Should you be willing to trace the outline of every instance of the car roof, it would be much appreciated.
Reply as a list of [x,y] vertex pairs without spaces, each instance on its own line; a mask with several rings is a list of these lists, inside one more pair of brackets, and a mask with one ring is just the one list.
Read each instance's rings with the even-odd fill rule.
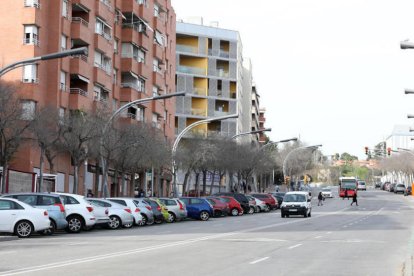
[[291,191],[293,192],[288,192],[284,195],[296,194],[309,195],[309,193],[308,192],[296,191]]
[[45,195],[50,196],[59,197],[59,195],[54,193],[40,192],[23,192],[19,193],[15,193],[5,194],[2,196],[7,196],[24,195]]

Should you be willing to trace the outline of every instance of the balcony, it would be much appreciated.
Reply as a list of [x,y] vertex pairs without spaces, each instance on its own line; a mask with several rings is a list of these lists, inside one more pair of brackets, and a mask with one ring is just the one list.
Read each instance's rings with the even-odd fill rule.
[[155,43],[153,46],[153,53],[154,57],[158,58],[159,60],[163,60],[164,54],[164,50],[165,48]]
[[83,19],[79,17],[74,17],[72,18],[71,31],[71,35],[73,39],[79,39],[87,43],[88,44],[92,44],[93,38],[93,34],[91,30],[90,28],[89,30],[89,23]]
[[191,115],[200,116],[206,117],[207,115],[207,111],[205,109],[195,108],[191,108]]
[[121,67],[123,71],[130,71],[138,75],[145,76],[143,77],[149,78],[151,74],[151,71],[149,66],[142,62],[138,62],[136,59],[127,57],[121,59]]
[[153,101],[151,102],[152,108],[152,112],[155,113],[160,114],[164,114],[165,110],[164,106],[163,101]]
[[88,92],[82,89],[78,88],[70,88],[70,94],[75,94],[80,95],[86,97],[88,97]]
[[[96,1],[96,14],[102,18],[104,18],[107,20],[108,20],[115,17],[113,15],[114,11],[114,10],[110,2],[111,1],[105,0],[98,0],[100,1]],[[108,21],[109,25],[113,25],[113,22],[109,22]]]
[[205,88],[194,87],[193,90],[193,94],[201,96],[207,96],[207,89]]
[[195,54],[199,54],[199,51],[197,47],[190,46],[186,45],[181,45],[177,44],[176,47],[176,52],[186,53]]
[[122,84],[121,82],[121,87],[124,88],[130,88],[137,91],[138,92],[145,92],[145,90],[142,86],[141,88],[137,83],[129,82],[123,82]]
[[259,116],[259,122],[263,123],[267,121],[266,120],[265,117],[261,116]]
[[165,85],[165,80],[163,75],[158,72],[153,72],[153,84],[154,84],[159,87],[164,87]]
[[222,69],[218,69],[217,71],[216,69],[216,76],[218,77],[229,78],[230,75],[229,72]]
[[84,76],[89,79],[91,79],[91,66],[88,62],[88,57],[84,55],[82,55],[80,56],[72,57],[70,60],[70,70],[72,74],[78,74]]
[[166,32],[165,19],[163,15],[163,14],[158,15],[160,16],[155,16],[154,19],[154,29],[156,29],[162,33],[164,33]]
[[71,0],[72,4],[74,5],[78,4],[88,9],[88,10],[92,10],[94,8],[91,6],[91,2],[93,1],[87,0]]
[[104,87],[108,89],[113,86],[112,74],[108,74],[108,72],[104,70],[100,67],[94,67],[93,70],[93,75],[94,81],[99,83],[103,85]]
[[177,65],[176,70],[177,72],[186,74],[201,75],[205,76],[207,74],[207,70],[204,68],[195,67],[189,66]]
[[229,115],[229,112],[216,110],[214,112],[215,117],[216,116],[224,116]]
[[230,58],[230,53],[227,51],[223,50],[219,50],[213,51],[212,49],[208,49],[208,52],[209,56],[216,56],[228,59]]
[[122,41],[127,42],[132,42],[136,44],[141,46],[146,49],[150,49],[152,43],[150,39],[144,32],[140,32],[138,28],[130,26],[131,25],[123,25],[122,34]]
[[100,51],[104,53],[108,56],[112,56],[114,50],[113,45],[110,41],[111,40],[106,39],[103,35],[96,33],[95,32],[94,38],[95,48],[100,50]]

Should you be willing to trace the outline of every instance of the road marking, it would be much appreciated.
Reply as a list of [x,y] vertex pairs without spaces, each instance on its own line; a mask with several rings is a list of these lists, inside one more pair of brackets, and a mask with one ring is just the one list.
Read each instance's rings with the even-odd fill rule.
[[302,244],[298,244],[293,246],[292,246],[287,249],[292,249],[302,246]]
[[318,236],[313,238],[318,239],[322,238],[322,236]]
[[[324,217],[331,214],[325,214],[323,215],[314,216],[305,220],[290,220],[279,223],[242,230],[207,236],[166,243],[159,245],[122,251],[82,258],[58,262],[35,266],[4,271],[0,272],[0,276],[24,274],[57,268],[79,264],[92,262],[119,257],[147,252],[167,248],[172,248],[172,247],[188,245],[204,241],[226,237],[244,233],[263,230],[275,227],[299,223]],[[334,213],[338,214],[350,208],[346,207]]]
[[13,254],[18,252],[16,251],[3,251],[5,252],[0,252],[0,255],[9,254]]
[[248,239],[250,238],[243,239],[243,238],[241,239],[222,239],[222,241],[227,241],[244,242],[288,242],[288,240],[275,239],[263,238]]
[[325,234],[332,234],[332,232],[328,232]]
[[163,235],[164,234],[168,234],[173,232],[171,231],[165,231],[163,232],[157,233]]
[[252,262],[249,263],[251,264],[255,264],[266,260],[270,258],[269,257],[265,257],[260,259],[259,259]]

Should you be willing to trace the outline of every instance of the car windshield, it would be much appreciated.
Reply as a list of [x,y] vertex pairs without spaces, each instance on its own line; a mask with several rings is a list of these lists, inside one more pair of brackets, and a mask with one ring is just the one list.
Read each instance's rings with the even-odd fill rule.
[[283,201],[286,202],[305,202],[306,200],[306,199],[305,195],[299,194],[286,194],[284,197]]
[[329,192],[332,191],[328,188],[323,188],[322,191],[327,192]]

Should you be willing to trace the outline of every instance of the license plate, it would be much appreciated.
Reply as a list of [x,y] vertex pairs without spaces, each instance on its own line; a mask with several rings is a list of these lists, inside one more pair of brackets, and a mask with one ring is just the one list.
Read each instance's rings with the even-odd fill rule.
[[297,212],[297,209],[289,209],[289,211],[293,212]]

